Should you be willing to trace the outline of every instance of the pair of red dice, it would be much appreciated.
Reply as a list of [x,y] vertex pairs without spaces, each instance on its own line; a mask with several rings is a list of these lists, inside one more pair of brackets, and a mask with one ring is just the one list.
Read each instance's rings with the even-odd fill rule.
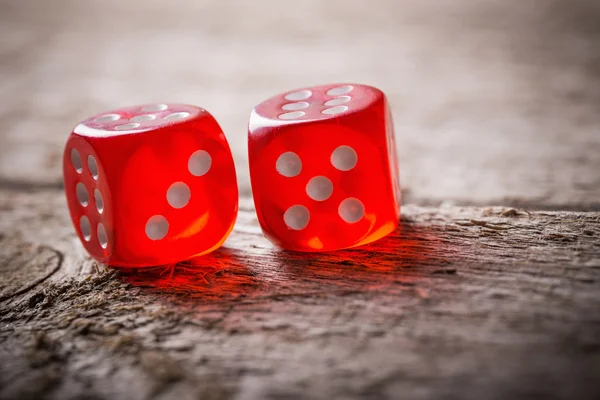
[[[207,253],[220,247],[234,227],[238,208],[238,190],[233,159],[226,137],[216,120],[205,109],[181,104],[154,104],[120,109],[94,116],[76,126],[67,141],[63,161],[65,190],[72,221],[85,248],[97,260],[112,265],[135,267],[175,263]],[[249,120],[248,143],[251,183],[258,219],[266,236],[280,247],[298,251],[325,251],[353,247],[374,241],[393,231],[398,225],[400,202],[397,159],[391,113],[385,95],[377,88],[353,83],[313,87],[277,95],[254,107]]]

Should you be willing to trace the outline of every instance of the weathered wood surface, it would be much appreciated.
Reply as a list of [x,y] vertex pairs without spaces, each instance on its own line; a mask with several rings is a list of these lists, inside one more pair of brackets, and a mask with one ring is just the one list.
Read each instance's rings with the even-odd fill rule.
[[[46,1],[1,0],[0,5],[0,239],[0,398],[199,399],[363,398],[444,399],[594,399],[600,397],[600,82],[600,3],[592,0],[384,1],[348,0],[168,2],[134,0]],[[75,122],[99,110],[127,104],[162,100],[196,103],[213,111],[229,137],[237,161],[242,197],[238,224],[223,249],[191,263],[142,271],[112,271],[96,265],[84,252],[71,228],[60,186],[60,158],[66,134]],[[277,250],[260,233],[249,196],[245,134],[246,116],[254,104],[281,89],[342,79],[378,85],[390,95],[397,123],[404,201],[401,228],[393,235],[363,249],[308,256]]]
[[71,229],[60,192],[25,193],[4,193],[0,199],[1,263],[4,277],[0,287],[0,397],[63,398],[195,398],[236,399],[293,398],[436,398],[481,399],[536,398],[592,399],[600,393],[600,212],[530,212],[504,208],[405,207],[401,227],[395,234],[364,249],[310,256],[279,251],[261,236],[249,199],[243,201],[238,225],[224,248],[193,263],[148,271],[106,271],[85,257]]
[[295,2],[274,0],[173,1],[119,0],[64,0],[42,1],[4,0],[0,3],[0,96],[4,100],[0,112],[0,180],[14,187],[60,185],[60,157],[66,136],[75,123],[93,113],[123,105],[154,101],[178,101],[201,105],[211,111],[221,123],[232,144],[243,186],[247,181],[245,128],[251,107],[268,96],[288,88],[331,81],[357,81],[380,86],[390,97],[399,134],[398,148],[402,166],[402,183],[408,190],[406,200],[434,204],[450,200],[460,204],[505,205],[600,210],[600,62],[600,2],[593,0],[492,0],[482,1],[454,0],[440,1],[304,0]]

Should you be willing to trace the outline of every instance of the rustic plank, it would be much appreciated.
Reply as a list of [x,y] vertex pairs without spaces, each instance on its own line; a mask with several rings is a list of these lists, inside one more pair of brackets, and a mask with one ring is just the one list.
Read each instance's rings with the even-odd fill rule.
[[[0,97],[7,100],[0,109],[0,398],[255,399],[306,398],[594,399],[600,396],[600,213],[600,196],[600,134],[598,52],[600,41],[600,3],[591,0],[559,1],[492,0],[475,3],[464,0],[410,2],[405,0],[372,2],[366,0],[281,2],[275,1],[168,2],[103,0],[38,2],[0,1]],[[71,227],[62,195],[59,162],[65,137],[74,122],[94,112],[119,105],[161,100],[205,105],[219,119],[230,139],[240,175],[241,210],[236,228],[222,249],[192,262],[143,270],[108,271],[86,256]],[[405,205],[399,231],[381,241],[360,249],[308,256],[275,249],[260,233],[249,196],[245,138],[246,115],[255,103],[283,88],[350,79],[382,87],[390,96],[397,123]],[[492,207],[490,203],[527,208]]]
[[[138,271],[109,271],[99,267],[84,254],[70,226],[62,193],[51,191],[32,193],[1,191],[0,196],[0,264],[2,279],[15,289],[0,302],[0,398],[127,398],[132,399],[191,398],[232,399],[327,398],[403,398],[498,399],[511,398],[594,399],[600,394],[600,212],[538,212],[501,208],[405,206],[400,229],[389,237],[361,249],[308,256],[275,249],[260,233],[249,198],[242,199],[239,221],[224,248],[188,264]],[[18,271],[38,256],[52,264],[52,256],[45,251],[61,255],[58,272],[50,273],[53,267],[28,269],[27,275]],[[19,289],[38,281],[26,291]]]
[[179,101],[202,105],[215,114],[230,138],[238,166],[241,188],[248,191],[245,131],[248,113],[257,102],[283,89],[330,81],[358,81],[378,85],[390,95],[399,134],[398,144],[406,199],[423,204],[455,203],[484,205],[491,204],[582,210],[600,210],[600,112],[600,75],[598,71],[600,5],[594,0],[560,1],[491,0],[477,3],[465,0],[379,1],[376,6],[367,0],[281,2],[276,0],[209,2],[170,1],[168,7],[161,2],[112,0],[32,2],[5,0],[0,5],[0,95],[4,100],[0,113],[0,185],[12,188],[56,187],[60,185],[60,157],[67,133],[77,121],[100,110],[148,101]]

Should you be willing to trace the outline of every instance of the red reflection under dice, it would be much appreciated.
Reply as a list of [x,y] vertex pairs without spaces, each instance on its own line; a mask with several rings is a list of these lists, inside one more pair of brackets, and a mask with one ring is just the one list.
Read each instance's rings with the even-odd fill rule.
[[232,229],[237,215],[238,194],[235,170],[231,152],[223,132],[216,121],[206,110],[192,106],[175,104],[153,104],[125,108],[97,115],[77,125],[68,139],[63,159],[63,170],[66,195],[73,224],[86,250],[99,261],[118,266],[146,266],[172,263],[210,252],[222,244]]
[[397,227],[400,209],[400,187],[392,117],[385,95],[379,90],[369,86],[353,84],[338,84],[307,88],[277,95],[259,104],[251,113],[249,124],[249,158],[252,187],[258,218],[264,233],[273,242],[285,248],[300,251],[323,251],[359,246],[376,240],[390,233]]

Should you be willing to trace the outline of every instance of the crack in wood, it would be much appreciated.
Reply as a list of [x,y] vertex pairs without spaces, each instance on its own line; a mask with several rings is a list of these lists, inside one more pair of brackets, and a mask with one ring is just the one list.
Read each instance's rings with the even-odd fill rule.
[[[31,282],[27,284],[11,293],[10,290],[4,289],[3,291],[9,292],[4,294],[0,293],[0,302],[4,302],[27,293],[46,281],[60,269],[64,259],[64,256],[61,252],[46,246],[41,245],[35,248],[34,254],[23,262],[18,264],[27,271],[31,270],[26,265],[34,263],[36,267],[40,265],[50,264],[54,265],[49,268],[44,270],[42,276],[29,275],[23,278],[24,279]],[[3,270],[6,271],[11,269],[9,265],[15,262],[18,258],[22,258],[22,254],[17,252],[10,256],[2,263],[4,267]],[[40,262],[38,258],[43,251],[50,251],[56,256],[41,262]]]

